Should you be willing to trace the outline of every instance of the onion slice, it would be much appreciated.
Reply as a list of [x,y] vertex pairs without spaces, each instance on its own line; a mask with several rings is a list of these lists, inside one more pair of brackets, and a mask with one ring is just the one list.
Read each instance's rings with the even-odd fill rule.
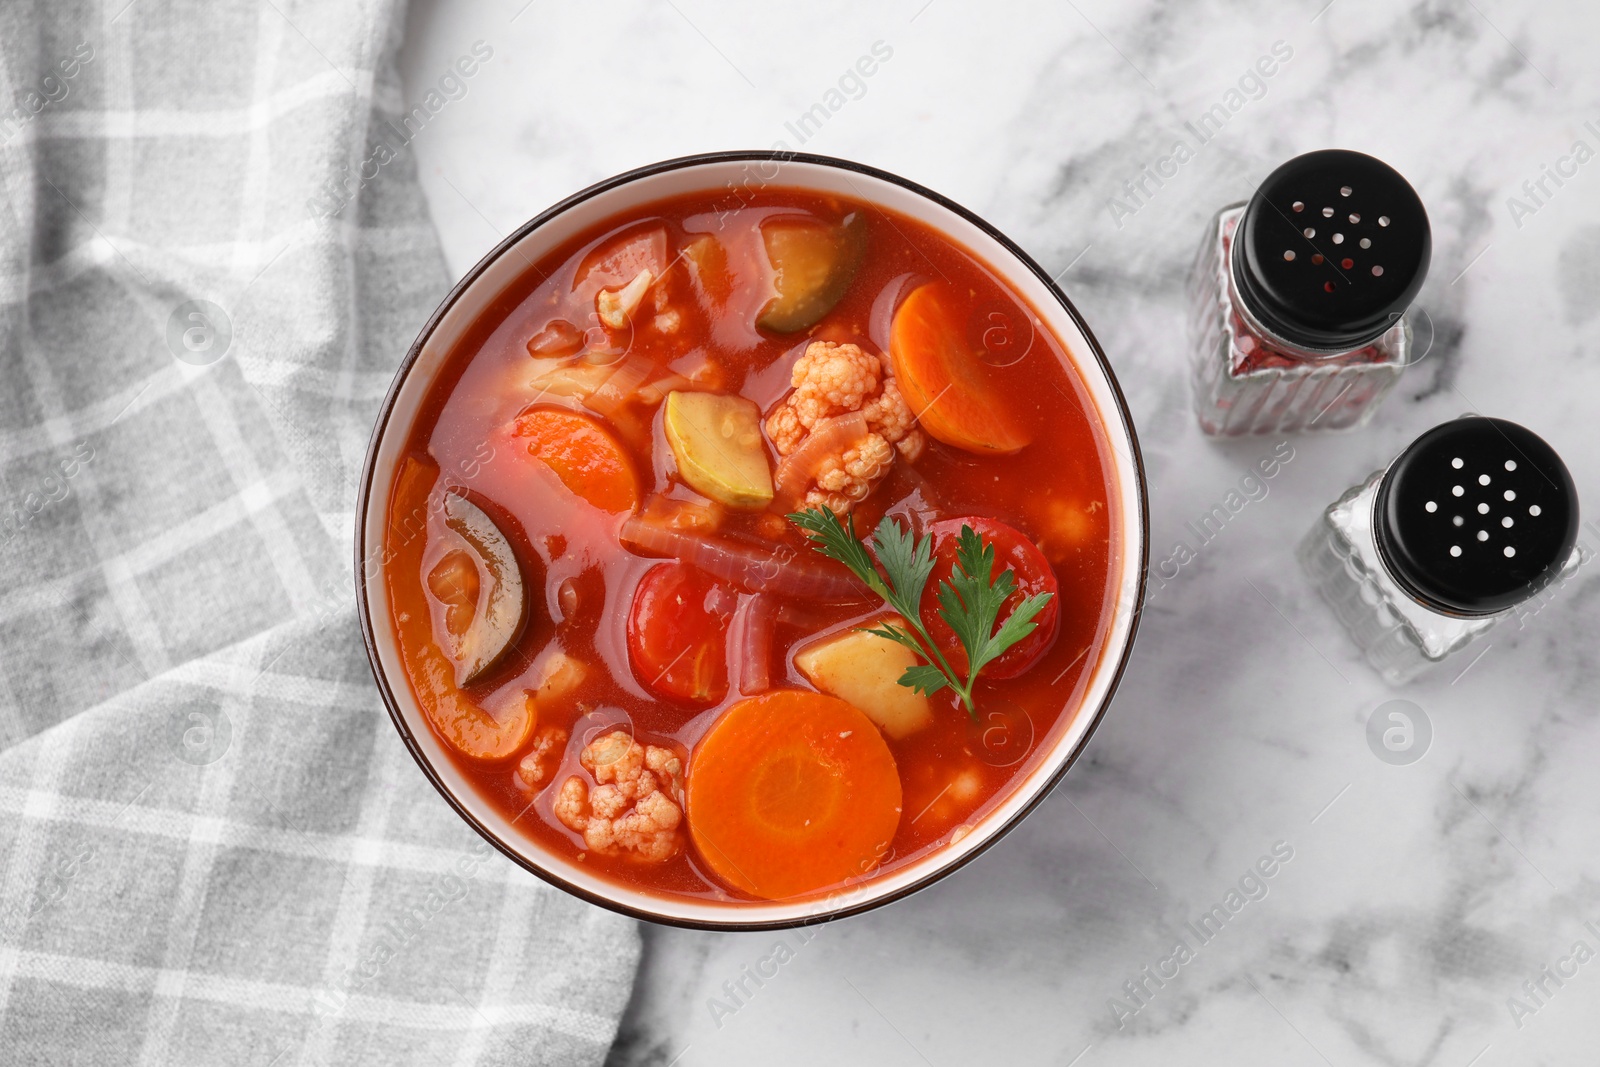
[[869,312],[868,332],[872,343],[879,352],[889,352],[893,317],[902,299],[916,288],[932,279],[926,275],[913,272],[897,276],[881,289]]
[[564,360],[544,360],[544,364],[556,363],[554,367],[541,372],[528,381],[528,387],[535,391],[530,403],[536,403],[548,397],[557,397],[575,401],[605,418],[613,418],[628,403],[635,401],[651,406],[659,403],[670,390],[692,387],[690,380],[637,354],[621,355],[599,351],[592,351],[579,358]]
[[651,375],[653,365],[638,357],[626,357],[615,365],[615,370],[582,403],[605,418],[611,417],[620,406],[632,398]]
[[741,597],[729,625],[729,646],[733,651],[733,661],[737,666],[736,687],[741,694],[752,697],[771,689],[771,654],[778,607],[777,598],[765,592]]
[[867,590],[849,571],[809,550],[786,545],[756,545],[659,526],[635,515],[625,519],[618,534],[624,544],[642,554],[680,559],[750,593],[771,593],[803,599],[842,602],[866,600]]
[[826,459],[843,453],[866,438],[870,432],[865,413],[859,410],[819,421],[797,448],[779,462],[774,475],[774,500],[780,513],[786,513],[799,503]]

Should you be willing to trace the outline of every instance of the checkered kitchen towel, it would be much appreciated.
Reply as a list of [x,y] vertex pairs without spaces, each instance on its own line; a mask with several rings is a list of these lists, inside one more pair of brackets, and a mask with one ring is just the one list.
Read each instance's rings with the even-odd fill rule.
[[334,190],[372,156],[377,121],[406,112],[393,67],[403,13],[395,0],[9,0],[0,6],[0,773],[0,1064],[574,1064],[602,1060],[626,1001],[639,948],[635,926],[549,889],[491,852],[434,794],[401,746],[373,689],[354,618],[349,565],[354,485],[375,410],[402,353],[447,284],[406,149],[345,204]]

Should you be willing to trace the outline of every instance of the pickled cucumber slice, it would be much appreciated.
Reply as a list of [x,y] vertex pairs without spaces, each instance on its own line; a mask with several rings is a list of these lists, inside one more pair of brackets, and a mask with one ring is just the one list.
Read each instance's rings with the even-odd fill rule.
[[450,654],[455,667],[457,687],[465,687],[482,677],[498,662],[520,634],[526,617],[526,595],[522,574],[509,541],[489,515],[459,493],[447,493],[444,499],[445,525],[462,539],[478,573],[478,586],[472,616],[460,635],[449,634]]
[[762,236],[774,275],[775,297],[767,303],[756,320],[758,327],[780,333],[790,333],[809,328],[830,312],[847,291],[863,258],[867,241],[867,223],[859,211],[838,224],[829,224],[810,217],[777,217],[762,224]]

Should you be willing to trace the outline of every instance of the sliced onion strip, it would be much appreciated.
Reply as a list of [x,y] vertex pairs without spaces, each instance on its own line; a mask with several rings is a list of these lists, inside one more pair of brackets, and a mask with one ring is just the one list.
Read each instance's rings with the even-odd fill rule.
[[870,433],[865,413],[858,410],[819,421],[798,447],[779,462],[774,475],[774,499],[780,513],[786,513],[799,503],[827,458],[841,454],[865,439]]
[[635,515],[624,521],[619,532],[622,542],[642,554],[677,558],[753,594],[765,592],[804,599],[845,602],[866,599],[866,589],[849,571],[809,550],[786,545],[751,545],[724,538],[686,532],[653,524]]
[[774,596],[762,593],[742,597],[730,623],[728,647],[733,651],[733,661],[737,666],[736,686],[741,694],[752,697],[771,689],[771,660],[773,636],[777,617],[778,601]]
[[649,377],[654,368],[652,363],[638,357],[628,357],[617,363],[614,371],[584,401],[585,406],[608,419],[616,410],[633,397]]

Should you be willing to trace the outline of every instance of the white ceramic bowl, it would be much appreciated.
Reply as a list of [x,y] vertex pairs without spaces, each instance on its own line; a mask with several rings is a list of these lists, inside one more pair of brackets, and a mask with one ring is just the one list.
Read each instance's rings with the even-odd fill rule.
[[[500,851],[539,877],[594,903],[650,921],[700,928],[747,929],[794,926],[863,911],[912,893],[974,858],[1013,826],[1049,792],[1082,750],[1110,701],[1131,649],[1144,590],[1148,529],[1144,474],[1132,421],[1104,354],[1074,307],[1034,261],[985,221],[941,196],[895,175],[847,161],[803,154],[752,151],[708,154],[666,161],[608,179],[559,203],[524,225],[467,273],[433,314],[399,368],[376,425],[366,460],[357,507],[356,554],[358,607],[369,659],[392,719],[423,771],[457,812]],[[658,895],[620,885],[510,829],[505,818],[460,773],[425,720],[405,678],[380,569],[389,492],[412,424],[454,340],[532,262],[596,223],[665,197],[696,192],[718,195],[762,185],[793,187],[874,203],[912,217],[967,248],[1027,301],[1072,357],[1073,368],[1092,399],[1113,457],[1119,523],[1112,551],[1116,615],[1072,720],[963,839],[838,893],[810,900],[727,903]]]

